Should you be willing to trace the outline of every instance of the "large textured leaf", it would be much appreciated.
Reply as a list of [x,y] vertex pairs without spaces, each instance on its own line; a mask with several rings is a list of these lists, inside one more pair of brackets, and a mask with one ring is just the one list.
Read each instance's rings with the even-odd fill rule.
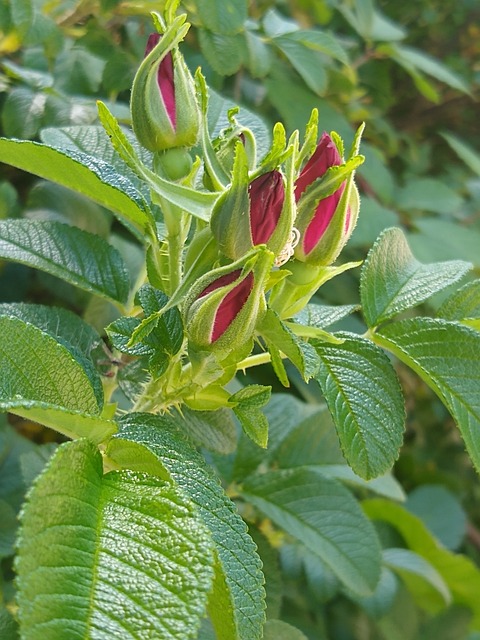
[[47,272],[89,292],[121,303],[126,302],[129,291],[129,275],[120,253],[100,237],[68,225],[53,221],[11,220],[0,221],[0,258],[15,261]]
[[462,261],[453,261],[431,264],[423,264],[415,259],[401,230],[396,228],[392,228],[383,232],[369,253],[362,270],[360,292],[364,315],[369,326],[373,327],[404,310],[419,304],[435,293],[456,282],[466,274],[472,265]]
[[345,339],[340,345],[317,344],[317,352],[322,361],[316,378],[320,385],[333,418],[345,457],[353,469],[359,476],[368,479],[384,474],[391,468],[398,455],[403,435],[405,415],[403,396],[396,374],[387,356],[372,343],[352,334],[335,334]]
[[414,370],[437,394],[449,410],[459,427],[474,465],[480,470],[480,333],[454,322],[428,318],[414,318],[388,325],[375,338],[377,343],[393,352],[398,358]]
[[0,161],[72,189],[87,196],[116,213],[122,220],[140,232],[145,232],[153,222],[145,200],[126,178],[114,170],[112,166],[92,156],[69,149],[60,151],[38,143],[27,141],[10,140],[1,138],[0,143]]
[[0,307],[0,316],[14,316],[27,323],[32,324],[53,337],[60,337],[84,354],[89,354],[92,349],[99,344],[101,340],[100,336],[95,329],[84,321],[76,314],[66,309],[42,305],[22,303],[2,303]]
[[116,471],[103,475],[101,455],[95,446],[85,439],[61,445],[35,485],[23,513],[17,562],[19,618],[23,640],[50,638],[133,640],[140,637],[158,640],[184,640],[195,637],[204,612],[211,583],[213,558],[210,537],[191,504],[172,483],[146,474],[129,471]]
[[376,499],[365,501],[362,506],[370,519],[385,521],[400,533],[407,547],[425,559],[438,572],[450,591],[454,603],[469,606],[473,613],[472,629],[480,630],[480,602],[478,596],[480,589],[480,571],[470,559],[464,556],[455,554],[444,548],[428,530],[419,518],[409,512],[402,506],[386,500]]
[[116,424],[110,420],[101,417],[100,412],[103,401],[103,393],[100,381],[89,360],[85,358],[76,350],[72,350],[48,334],[16,317],[0,316],[0,332],[2,339],[0,346],[0,410],[11,412],[53,428],[69,437],[86,437],[96,442],[101,442],[116,431]]
[[369,480],[365,480],[359,476],[347,465],[341,452],[338,437],[328,409],[324,407],[303,420],[299,420],[297,425],[284,439],[274,454],[275,464],[282,468],[290,468],[306,466],[314,468],[323,475],[339,480],[348,485],[368,490],[395,500],[405,500],[405,495],[400,485],[392,475],[388,474]]
[[325,563],[348,588],[357,594],[364,595],[371,593],[375,587],[380,575],[380,550],[379,543],[372,525],[364,516],[356,500],[342,485],[311,470],[300,468],[267,472],[262,475],[252,476],[243,485],[242,494],[269,518],[290,535],[302,542],[309,549],[320,556]]
[[[109,138],[102,126],[94,125],[82,125],[84,126],[56,127],[42,129],[40,135],[42,142],[60,151],[71,150],[89,155],[101,160],[112,166],[120,174],[127,178],[132,184],[145,198],[149,199],[149,192],[145,185],[120,157],[113,147]],[[139,144],[131,130],[124,130],[125,134],[134,148],[137,154],[148,167],[152,165],[152,154]]]
[[217,479],[200,454],[181,436],[181,421],[175,421],[169,416],[156,416],[149,414],[129,414],[122,419],[120,433],[110,441],[107,454],[119,464],[128,468],[144,470],[146,456],[151,470],[156,465],[159,473],[168,473],[196,505],[200,516],[210,531],[216,550],[216,573],[213,592],[210,598],[209,612],[218,637],[223,640],[255,640],[261,638],[264,618],[264,593],[260,559],[256,553],[254,544],[247,532],[246,525],[236,511],[234,505],[226,496]]
[[89,377],[84,367],[85,361],[75,357],[65,346],[57,342],[54,338],[35,327],[14,317],[0,316],[0,334],[2,338],[0,345],[0,402],[21,399],[47,403],[77,411],[98,414],[102,400],[96,388],[96,382]]

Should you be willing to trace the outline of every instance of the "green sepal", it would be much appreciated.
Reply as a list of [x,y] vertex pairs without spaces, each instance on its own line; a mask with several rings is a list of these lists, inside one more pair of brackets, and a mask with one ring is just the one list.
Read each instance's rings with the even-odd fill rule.
[[272,289],[269,300],[269,307],[275,311],[281,319],[287,319],[293,317],[305,307],[315,293],[324,283],[347,270],[360,266],[361,262],[351,262],[335,267],[331,266],[311,265],[294,259],[286,263],[290,274],[277,283]]

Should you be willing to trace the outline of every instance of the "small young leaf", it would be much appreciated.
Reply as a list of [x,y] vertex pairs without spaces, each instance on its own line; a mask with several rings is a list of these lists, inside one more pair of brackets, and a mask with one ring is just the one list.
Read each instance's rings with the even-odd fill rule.
[[145,455],[140,456],[131,448],[141,446],[143,452],[150,452],[152,458],[158,460],[158,466],[163,469],[171,476],[186,495],[196,504],[199,515],[210,531],[216,548],[217,561],[215,568],[216,574],[209,607],[212,621],[218,636],[234,640],[257,640],[261,638],[264,619],[264,591],[260,560],[255,551],[254,543],[248,535],[246,525],[238,514],[234,505],[224,493],[217,478],[197,450],[186,441],[182,434],[182,421],[166,415],[158,416],[147,414],[130,414],[121,419],[121,433],[110,441],[107,453],[109,457],[128,468],[143,470]]
[[364,315],[369,326],[373,327],[401,312],[422,303],[431,296],[461,279],[473,266],[469,263],[460,260],[425,265],[417,261],[412,254],[401,229],[392,228],[384,231],[370,251],[362,269],[360,291]]
[[453,416],[462,434],[469,454],[476,468],[480,471],[480,445],[478,434],[480,427],[480,373],[478,364],[480,360],[480,333],[454,322],[428,318],[414,318],[387,325],[375,338],[376,343],[389,350],[403,362],[417,373],[437,394]]
[[72,189],[89,197],[94,201],[113,211],[121,221],[134,227],[141,238],[154,224],[152,216],[144,199],[128,180],[106,163],[92,156],[69,149],[60,151],[35,142],[2,139],[0,141],[0,161]]
[[52,221],[12,220],[0,221],[0,257],[43,270],[89,292],[123,304],[128,298],[130,282],[128,272],[119,252],[100,237],[71,226]]
[[380,546],[372,525],[362,512],[358,504],[351,494],[338,483],[310,470],[300,468],[287,470],[273,471],[257,476],[252,476],[244,483],[242,494],[255,506],[290,535],[299,540],[313,552],[319,555],[336,576],[352,591],[361,595],[366,595],[372,592],[380,576]]
[[96,447],[85,439],[61,445],[36,483],[23,512],[17,563],[19,616],[22,636],[26,640],[42,637],[107,637],[134,640],[141,629],[142,636],[168,640],[194,639],[205,611],[207,596],[211,586],[213,557],[210,536],[189,501],[172,483],[144,473],[116,471],[103,475],[101,454]]
[[279,317],[273,310],[269,309],[259,325],[258,329],[267,344],[272,343],[275,347],[283,352],[298,369],[305,381],[307,381],[315,375],[318,370],[319,361],[314,348],[309,344],[296,337],[292,331],[281,321]]
[[271,387],[267,387],[259,385],[248,385],[229,397],[229,403],[233,405],[233,411],[240,422],[246,434],[258,445],[266,449],[268,437],[268,422],[265,416],[259,409],[269,402],[271,391]]
[[395,372],[388,357],[371,342],[354,335],[339,333],[344,340],[340,345],[317,344],[317,352],[321,361],[319,371],[316,378],[321,387],[335,424],[345,457],[355,472],[363,478],[368,479],[384,474],[391,468],[398,456],[403,437],[405,413],[402,391]]

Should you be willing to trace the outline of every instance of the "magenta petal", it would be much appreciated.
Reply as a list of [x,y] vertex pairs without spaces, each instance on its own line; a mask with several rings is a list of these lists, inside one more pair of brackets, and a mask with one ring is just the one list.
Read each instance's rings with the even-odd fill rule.
[[322,135],[315,151],[303,169],[300,175],[295,182],[295,198],[298,203],[301,195],[312,182],[323,176],[330,167],[340,165],[342,161],[335,143],[325,131]]
[[174,130],[176,127],[176,108],[175,95],[174,76],[173,57],[171,52],[168,52],[159,65],[157,76],[157,81],[165,108],[173,128]]
[[145,57],[151,52],[161,39],[161,34],[157,33],[154,33],[150,34],[148,39],[145,51],[144,56]]
[[237,269],[218,278],[209,284],[197,297],[200,298],[223,286],[229,285],[237,279],[241,275],[241,270]]
[[250,212],[250,226],[252,237],[253,245],[266,244],[274,232],[278,224],[283,206],[285,195],[283,180],[281,173],[277,171],[272,171],[256,178],[249,186]]
[[247,302],[254,285],[254,277],[251,271],[241,282],[225,296],[218,308],[215,317],[211,338],[212,343],[219,339],[226,331]]

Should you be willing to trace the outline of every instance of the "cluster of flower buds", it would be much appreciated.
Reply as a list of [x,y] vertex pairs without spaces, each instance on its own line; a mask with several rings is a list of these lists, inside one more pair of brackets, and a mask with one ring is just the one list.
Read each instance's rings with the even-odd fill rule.
[[239,259],[255,246],[264,245],[276,255],[283,249],[290,235],[293,223],[293,204],[286,195],[285,179],[280,170],[268,171],[249,181],[247,161],[242,142],[238,141],[231,184],[219,198],[213,211],[210,225],[214,236],[222,253],[227,257],[233,260]]
[[[359,158],[355,149],[346,163],[343,158],[342,144],[337,135],[322,134],[315,148],[316,126],[309,143],[300,150],[294,136],[284,151],[271,152],[258,168],[252,160],[253,145],[246,145],[246,140],[254,137],[250,132],[238,134],[232,126],[230,137],[211,143],[204,155],[216,159],[205,166],[204,185],[219,192],[208,227],[199,226],[196,233],[208,239],[208,250],[197,256],[197,244],[194,237],[186,260],[203,268],[182,303],[190,350],[213,352],[221,359],[235,352],[239,344],[251,341],[267,304],[269,288],[271,305],[283,317],[292,310],[298,311],[309,300],[321,278],[320,272],[335,261],[354,228],[358,214],[359,198],[352,177],[357,164],[350,162]],[[204,97],[197,87],[178,49],[180,23],[175,18],[177,33],[166,24],[164,32],[151,35],[148,40],[144,59],[134,80],[131,102],[133,127],[139,142],[157,155],[173,150],[184,150],[196,144],[200,132],[200,143],[204,145],[206,109],[201,101]],[[295,284],[302,282],[302,290],[295,301]],[[276,267],[283,267],[281,278],[271,273]],[[214,256],[211,265],[204,265],[204,256]],[[297,159],[306,156],[302,163]],[[288,300],[282,301],[284,293]]]

